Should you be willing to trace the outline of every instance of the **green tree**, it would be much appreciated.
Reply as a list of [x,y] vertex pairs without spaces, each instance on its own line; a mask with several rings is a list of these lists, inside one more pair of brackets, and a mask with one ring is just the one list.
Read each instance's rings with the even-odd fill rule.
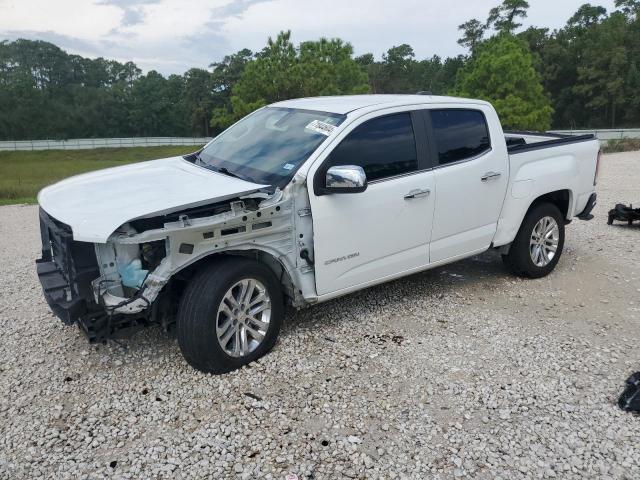
[[625,15],[633,19],[637,19],[640,12],[640,0],[615,0],[615,7],[620,9]]
[[579,99],[583,109],[590,110],[602,120],[607,121],[609,127],[614,128],[618,125],[620,109],[624,107],[628,100],[625,90],[625,80],[628,74],[630,61],[627,47],[625,43],[628,25],[624,16],[618,13],[610,16],[601,23],[587,25],[577,37],[580,48],[580,59],[576,67],[577,76],[575,84],[571,87],[571,91]]
[[163,122],[163,130],[167,136],[189,136],[193,135],[193,131],[190,125],[190,115],[185,100],[185,94],[186,82],[183,75],[172,74],[167,79],[165,89],[163,94],[166,98],[166,103],[171,106],[166,112]]
[[371,53],[368,53],[364,54],[354,58],[355,62],[362,67],[365,68],[375,63],[375,59],[373,54]]
[[139,136],[156,136],[172,135],[166,129],[167,125],[167,121],[170,117],[172,112],[173,106],[168,95],[168,89],[167,80],[160,74],[153,70],[146,75],[139,78],[134,84],[132,88],[129,112],[130,124]]
[[548,43],[550,37],[548,28],[543,28],[529,27],[529,28],[519,33],[517,37],[525,42],[532,53],[541,54]]
[[601,6],[594,6],[590,4],[583,4],[569,20],[567,24],[570,27],[576,27],[582,29],[588,28],[597,24],[600,23],[607,14],[607,12],[605,8]]
[[367,53],[353,59],[361,68],[367,74],[371,93],[377,94],[379,93],[383,93],[384,86],[383,71],[383,67],[382,63],[376,61],[372,53]]
[[533,65],[533,59],[523,42],[508,34],[504,34],[492,38],[478,46],[476,54],[459,72],[455,93],[461,96],[485,99],[492,102],[498,113],[504,126],[517,129],[547,130],[550,126],[553,112],[548,98],[543,90],[540,77]]
[[417,91],[429,91],[436,95],[444,95],[454,88],[455,84],[455,80],[459,69],[464,65],[465,58],[462,56],[448,58],[443,61],[439,56],[435,55],[429,59],[426,59],[419,62],[420,75],[419,82],[416,88]]
[[269,38],[267,46],[256,56],[255,60],[247,63],[239,80],[232,89],[231,108],[219,107],[214,110],[211,120],[212,127],[219,129],[225,128],[233,122],[265,104],[297,97],[307,96],[363,93],[368,91],[367,76],[360,65],[353,58],[353,47],[339,39],[323,39],[313,42],[303,42],[297,48],[291,41],[291,31],[279,33],[275,40]]
[[543,28],[529,27],[529,28],[517,34],[516,37],[525,42],[530,52],[532,53],[534,66],[541,75],[546,67],[542,59],[543,53],[550,41],[549,29]]
[[[636,127],[640,125],[640,0],[615,0],[616,10],[609,13],[602,6],[587,4],[580,6],[563,27],[556,30],[534,26],[516,34],[522,48],[507,48],[496,38],[513,37],[527,13],[528,3],[522,0],[505,0],[491,11],[486,25],[474,19],[462,24],[459,43],[471,49],[469,56],[418,58],[410,45],[404,44],[390,48],[379,61],[370,53],[354,58],[351,46],[338,39],[292,44],[290,32],[282,32],[257,54],[245,49],[210,64],[211,70],[192,69],[181,75],[163,76],[156,72],[144,73],[132,62],[123,63],[105,58],[91,59],[69,54],[51,43],[31,40],[0,41],[0,139],[96,137],[148,135],[207,135],[220,130],[242,116],[267,103],[298,96],[358,93],[412,93],[426,89],[438,94],[456,91],[466,82],[469,95],[496,99],[500,111],[509,113],[509,118],[529,121],[537,110],[543,119],[549,110],[543,108],[524,114],[531,105],[543,105],[539,90],[519,86],[530,81],[529,58],[540,80],[554,107],[553,126],[560,128]],[[491,47],[499,53],[497,58],[477,57]],[[497,31],[488,42],[482,41],[488,29]],[[482,72],[501,72],[483,77]],[[505,58],[515,59],[511,68]]]
[[301,43],[299,47],[299,60],[294,70],[300,83],[302,96],[355,94],[368,92],[367,76],[353,58],[353,47],[339,39],[330,39],[322,38],[317,41],[309,41]]
[[275,40],[269,37],[267,46],[257,55],[257,60],[248,65],[243,75],[234,89],[234,95],[250,102],[259,102],[264,103],[286,99],[294,97],[299,93],[298,82],[292,75],[298,62],[298,54],[295,46],[291,41],[291,31],[279,33]]
[[214,108],[213,89],[213,81],[212,74],[205,69],[192,68],[184,74],[185,83],[184,92],[184,102],[187,110],[189,111],[190,123],[193,132],[200,136],[209,136],[210,131],[209,122]]
[[253,60],[253,52],[248,49],[243,49],[234,54],[225,56],[222,61],[211,64],[212,72],[213,89],[215,98],[215,102],[217,106],[230,106],[230,101],[233,87],[240,79],[247,64]]
[[511,33],[522,25],[516,21],[520,18],[526,18],[529,4],[526,0],[504,0],[500,6],[491,9],[486,24],[487,28],[492,27],[498,32],[507,33]]
[[628,93],[627,97],[629,102],[627,111],[625,113],[625,118],[629,123],[629,125],[640,125],[640,69],[635,61],[630,64],[625,86]]
[[407,44],[400,44],[402,45],[392,47],[383,55],[379,73],[380,83],[380,91],[383,93],[415,93],[421,89],[421,83],[420,78],[421,74],[419,62],[416,61],[413,48]]
[[453,89],[455,85],[458,73],[462,69],[466,62],[466,57],[459,55],[456,57],[450,57],[445,60],[439,73],[439,80],[438,87],[434,86],[431,90],[435,93],[444,95]]
[[487,27],[477,19],[472,19],[458,26],[458,30],[463,31],[463,36],[456,42],[459,44],[468,48],[473,52],[478,44],[482,41],[484,35]]

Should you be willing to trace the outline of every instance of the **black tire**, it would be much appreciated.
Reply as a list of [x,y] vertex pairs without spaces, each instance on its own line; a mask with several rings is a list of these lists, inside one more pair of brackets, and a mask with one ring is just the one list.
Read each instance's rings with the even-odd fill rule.
[[[565,220],[558,207],[550,203],[541,203],[532,207],[525,217],[513,243],[512,243],[508,254],[501,256],[505,265],[513,274],[528,278],[539,278],[547,275],[554,270],[562,254],[565,238]],[[559,233],[559,239],[556,252],[554,256],[548,264],[544,266],[539,266],[534,263],[530,253],[530,240],[535,226],[543,217],[551,217],[557,222]]]
[[[283,297],[280,284],[270,269],[261,263],[241,257],[230,257],[217,260],[200,271],[191,281],[185,290],[180,302],[177,319],[177,338],[183,356],[191,366],[206,373],[223,374],[239,368],[261,357],[270,351],[276,343],[284,313]],[[267,291],[271,301],[271,312],[269,324],[263,339],[256,348],[245,356],[235,357],[228,354],[221,345],[216,334],[216,324],[218,320],[218,309],[225,295],[230,288],[243,279],[255,279],[261,282]]]

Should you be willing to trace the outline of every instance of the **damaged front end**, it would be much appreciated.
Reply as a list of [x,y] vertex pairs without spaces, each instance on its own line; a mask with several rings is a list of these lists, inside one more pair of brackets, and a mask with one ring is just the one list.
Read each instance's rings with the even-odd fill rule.
[[122,241],[138,234],[129,224],[125,225],[111,236],[106,244],[96,244],[95,248],[101,275],[91,283],[96,303],[104,307],[105,311],[110,314],[137,314],[149,307],[169,280],[171,275],[170,259],[166,256],[169,245],[168,239],[140,244],[134,243],[122,243]]
[[40,209],[40,223],[42,242],[42,258],[36,261],[38,274],[46,300],[53,312],[66,324],[73,324],[92,310],[93,294],[91,286],[91,281],[101,274],[97,262],[93,243],[75,241],[70,227],[52,218],[44,210]]
[[[158,308],[147,309],[170,277],[159,278],[161,260],[164,256],[164,241],[161,246],[156,242],[138,245],[121,246],[110,241],[106,244],[96,244],[74,240],[71,228],[65,224],[56,220],[41,209],[40,220],[42,243],[42,258],[36,261],[38,274],[46,300],[55,315],[68,325],[77,323],[92,343],[109,338],[117,338],[128,335],[151,323],[162,323]],[[153,275],[145,272],[143,267],[153,267]],[[140,266],[136,281],[134,269]]]
[[[55,314],[68,324],[77,323],[92,342],[124,337],[150,324],[158,324],[169,331],[173,325],[181,292],[195,270],[190,267],[211,254],[261,255],[282,278],[297,267],[298,249],[305,247],[302,242],[295,243],[292,234],[293,200],[285,198],[280,189],[271,194],[260,192],[230,201],[127,222],[110,235],[105,243],[91,243],[73,240],[72,229],[40,210],[43,247],[43,257],[37,261],[38,273],[47,301]],[[292,303],[301,302],[300,291],[283,279],[286,295],[293,299]]]
[[40,222],[42,242],[42,258],[36,261],[38,274],[46,301],[55,315],[68,325],[77,323],[91,341],[99,341],[109,337],[118,337],[115,332],[143,326],[146,322],[146,318],[126,317],[106,311],[97,301],[92,282],[101,276],[101,270],[96,253],[95,244],[73,240],[71,227],[53,218],[41,209],[40,214]]
[[[96,332],[96,317],[92,318],[92,328],[85,322],[79,322],[91,340],[128,335],[149,324],[161,324],[165,329],[169,329],[175,312],[170,309],[170,303],[159,298],[164,288],[170,281],[172,272],[169,258],[167,252],[169,245],[168,239],[151,242],[127,244],[119,241],[138,234],[129,224],[125,224],[109,238],[106,244],[95,244],[95,251],[98,264],[100,268],[100,275],[91,282],[94,301],[106,315],[107,321],[102,330]],[[168,298],[174,293],[168,289],[164,294]]]

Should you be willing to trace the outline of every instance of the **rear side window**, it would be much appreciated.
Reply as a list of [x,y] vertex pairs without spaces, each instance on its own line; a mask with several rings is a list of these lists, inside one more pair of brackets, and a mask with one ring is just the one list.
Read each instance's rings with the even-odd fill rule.
[[449,110],[431,110],[432,125],[438,152],[438,165],[443,165],[471,158],[487,151],[491,148],[488,128],[484,114],[477,110],[447,109]]
[[418,170],[418,165],[415,141],[410,113],[400,113],[373,119],[355,128],[331,153],[327,167],[341,165],[357,165],[363,168],[369,181],[400,175]]

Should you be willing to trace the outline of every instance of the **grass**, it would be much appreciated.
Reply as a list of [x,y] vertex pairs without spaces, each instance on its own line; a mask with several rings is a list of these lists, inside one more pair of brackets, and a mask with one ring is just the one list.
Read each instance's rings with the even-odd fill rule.
[[[0,151],[0,205],[27,203],[35,203],[38,191],[44,187],[64,178],[81,173],[116,166],[137,162],[186,154],[197,150],[198,146],[161,146],[156,147],[107,148],[86,150],[5,151]],[[603,149],[606,153],[640,150],[640,139],[624,139],[620,140],[610,140]]]
[[23,203],[35,203],[38,191],[48,185],[67,177],[85,172],[142,161],[181,155],[197,150],[198,146],[162,146],[154,147],[110,148],[84,150],[7,151],[0,151],[0,205]]
[[640,139],[628,138],[623,139],[609,140],[603,148],[603,153],[613,153],[631,151],[635,151],[640,150]]

